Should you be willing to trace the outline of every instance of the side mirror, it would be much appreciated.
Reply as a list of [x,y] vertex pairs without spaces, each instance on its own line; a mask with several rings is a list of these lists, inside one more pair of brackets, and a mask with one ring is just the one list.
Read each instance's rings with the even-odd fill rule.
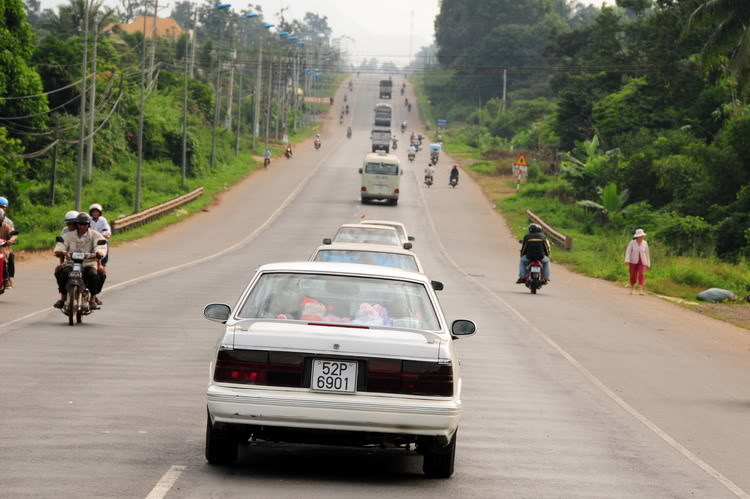
[[59,243],[63,243],[64,241],[63,237],[61,236],[57,236],[55,239],[55,241]]
[[413,245],[409,242],[407,242],[403,244],[403,248],[407,250],[408,250],[412,249]]
[[416,240],[414,236],[408,236],[408,240],[410,241],[414,241]]
[[323,239],[323,244],[326,245],[330,245],[332,244],[332,240],[330,238],[327,238]]
[[225,304],[208,304],[204,309],[203,314],[206,319],[216,322],[225,323],[229,318],[231,310],[229,306]]
[[469,320],[457,320],[452,323],[451,329],[451,333],[454,338],[464,336],[470,336],[476,333],[476,326],[474,322]]
[[107,241],[103,239],[99,240],[97,242],[98,247],[99,246],[103,246],[107,244]]
[[444,285],[442,282],[433,280],[431,283],[432,286],[435,291],[440,291],[444,290]]
[[358,173],[361,174],[363,173],[363,169],[361,168],[359,168]]

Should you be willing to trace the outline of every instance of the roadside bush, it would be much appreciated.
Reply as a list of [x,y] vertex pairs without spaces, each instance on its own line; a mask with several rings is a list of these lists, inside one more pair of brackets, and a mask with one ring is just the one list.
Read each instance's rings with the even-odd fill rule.
[[645,201],[631,204],[625,207],[622,211],[619,218],[620,225],[626,228],[631,228],[634,230],[638,228],[643,228],[647,233],[654,228],[660,215],[651,204]]
[[715,241],[715,236],[711,226],[702,217],[686,216],[680,216],[675,213],[671,213],[657,230],[656,237],[672,254],[679,255],[710,256],[714,253]]

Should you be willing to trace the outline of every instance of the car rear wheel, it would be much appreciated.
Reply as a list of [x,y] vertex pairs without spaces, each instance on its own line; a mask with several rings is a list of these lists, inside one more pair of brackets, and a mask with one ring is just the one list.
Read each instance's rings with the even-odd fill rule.
[[424,453],[423,471],[429,478],[447,478],[451,477],[454,471],[455,456],[457,436],[457,431],[448,445],[444,447],[440,447],[435,444],[426,449]]
[[238,455],[238,442],[228,432],[216,429],[211,423],[210,415],[207,414],[207,420],[205,454],[207,460],[210,464],[223,465],[233,464],[236,460]]

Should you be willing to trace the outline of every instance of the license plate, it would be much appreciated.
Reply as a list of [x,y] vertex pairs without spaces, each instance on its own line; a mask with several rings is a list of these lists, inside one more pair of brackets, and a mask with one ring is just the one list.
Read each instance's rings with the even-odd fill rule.
[[534,272],[539,272],[541,271],[541,267],[536,266],[532,266],[534,267],[531,267],[531,271]]
[[340,361],[336,360],[314,359],[312,369],[311,390],[318,391],[352,393],[356,392],[357,368],[357,363],[353,361]]

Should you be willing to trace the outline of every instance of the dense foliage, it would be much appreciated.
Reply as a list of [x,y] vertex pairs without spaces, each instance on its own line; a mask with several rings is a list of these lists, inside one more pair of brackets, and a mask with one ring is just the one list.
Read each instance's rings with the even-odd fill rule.
[[[750,121],[748,70],[750,66],[750,11],[745,3],[722,0],[617,0],[617,6],[585,7],[562,0],[522,1],[511,0],[443,0],[436,24],[437,57],[422,83],[436,115],[463,124],[447,134],[447,141],[465,142],[488,156],[516,148],[524,149],[544,163],[539,166],[549,174],[559,175],[567,200],[602,212],[601,223],[633,230],[628,208],[633,205],[654,215],[643,219],[646,231],[654,229],[674,253],[714,254],[730,260],[750,255]],[[507,71],[507,98],[502,102],[503,70]],[[629,192],[628,200],[617,203],[617,193]]]

